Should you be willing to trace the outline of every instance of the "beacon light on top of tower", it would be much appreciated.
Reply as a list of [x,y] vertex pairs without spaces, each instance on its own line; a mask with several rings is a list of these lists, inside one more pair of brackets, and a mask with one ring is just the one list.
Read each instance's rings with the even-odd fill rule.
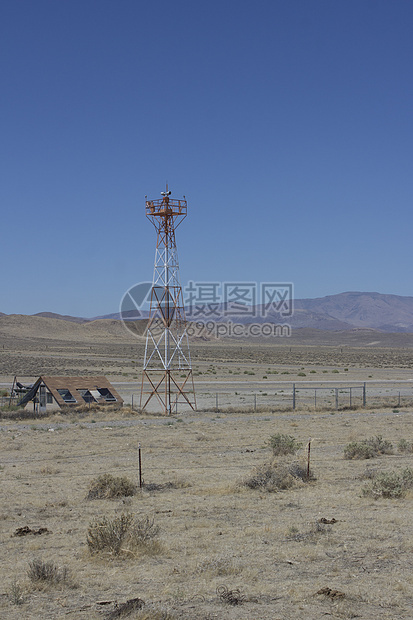
[[155,227],[159,227],[153,218],[154,217],[174,218],[174,228],[176,228],[187,215],[187,202],[185,198],[178,200],[170,198],[171,192],[167,186],[166,191],[161,193],[163,198],[155,200],[150,200],[146,199],[146,215],[151,220]]

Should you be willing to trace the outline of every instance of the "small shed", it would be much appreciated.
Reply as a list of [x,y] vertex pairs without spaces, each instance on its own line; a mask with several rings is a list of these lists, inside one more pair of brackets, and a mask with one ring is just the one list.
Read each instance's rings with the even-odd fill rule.
[[96,403],[103,405],[117,404],[119,407],[123,406],[123,400],[112,385],[105,376],[86,377],[78,376],[40,376],[30,389],[19,401],[18,405],[28,407],[33,403],[33,408],[40,413],[56,410],[65,407],[84,405],[86,403]]

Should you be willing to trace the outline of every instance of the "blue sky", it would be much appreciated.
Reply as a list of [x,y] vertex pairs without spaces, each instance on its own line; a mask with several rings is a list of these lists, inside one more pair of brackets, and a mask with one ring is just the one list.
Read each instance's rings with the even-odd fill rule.
[[322,296],[352,290],[412,295],[413,97],[413,3],[402,0],[220,0],[164,0],[3,0],[0,6],[0,98],[1,312],[29,314],[46,311],[90,317],[117,311],[122,294],[135,283],[152,279],[155,242],[154,229],[144,215],[145,197],[158,198],[167,180],[175,198],[186,194],[189,215],[177,231],[181,281],[293,281],[297,298]]

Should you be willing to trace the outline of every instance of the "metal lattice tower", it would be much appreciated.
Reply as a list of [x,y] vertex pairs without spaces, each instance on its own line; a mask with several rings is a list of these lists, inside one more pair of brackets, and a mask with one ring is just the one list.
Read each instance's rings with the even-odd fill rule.
[[187,200],[172,200],[166,184],[166,191],[161,193],[163,199],[153,200],[146,200],[146,215],[157,231],[157,242],[155,254],[155,263],[148,323],[140,402],[140,406],[144,410],[152,398],[156,397],[167,416],[178,409],[178,403],[184,403],[196,411],[196,402],[182,291],[179,279],[179,268],[175,234],[175,230],[187,215]]

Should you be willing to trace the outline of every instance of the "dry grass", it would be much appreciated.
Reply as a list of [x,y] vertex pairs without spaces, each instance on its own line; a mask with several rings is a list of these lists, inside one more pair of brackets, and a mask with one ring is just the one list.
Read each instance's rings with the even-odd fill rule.
[[[101,620],[111,614],[143,620],[209,620],[219,618],[246,620],[317,620],[326,616],[338,619],[359,617],[378,620],[410,620],[413,591],[411,572],[413,493],[407,482],[400,496],[363,494],[363,490],[379,480],[382,472],[398,474],[413,467],[413,419],[409,410],[387,411],[380,409],[314,412],[314,408],[290,410],[239,408],[234,401],[226,413],[179,414],[179,418],[137,414],[129,409],[59,413],[44,420],[2,420],[0,433],[1,467],[0,567],[3,591],[0,601],[0,618],[36,620],[40,618]],[[214,357],[217,380],[238,374],[245,382],[244,370],[261,371],[298,372],[303,365],[308,378],[320,378],[324,368],[349,366],[348,377],[357,381],[370,374],[384,378],[405,378],[410,371],[411,351],[400,351],[395,358],[374,349],[333,351],[314,346],[301,349],[281,347],[220,346],[196,345],[193,356],[202,374]],[[145,516],[161,530],[146,546],[129,544],[127,533],[118,546],[90,554],[87,538],[89,526],[113,523],[127,513],[140,520]],[[126,478],[134,486],[138,481],[138,442],[142,447],[144,489],[135,495],[110,498],[110,492],[97,501],[87,500],[92,481],[110,472],[114,478]],[[101,372],[106,362],[113,373],[128,372],[124,359],[139,357],[129,344],[108,346],[103,340],[94,351],[84,350],[83,354],[91,358],[89,372]],[[345,446],[375,434],[399,449],[376,460],[366,474],[366,461],[342,459]],[[279,456],[275,466],[268,438],[278,434],[293,438],[304,446],[311,436],[311,465],[318,478],[309,484],[303,482],[306,452],[302,449],[294,456]],[[264,486],[252,489],[238,483],[266,465],[287,468],[286,478],[295,482],[280,492],[268,493]],[[75,590],[65,582],[31,581],[26,570],[32,558],[47,558],[60,572],[64,566],[77,579]],[[61,362],[63,369],[83,368],[74,348],[68,348]],[[45,354],[34,350],[23,358],[35,375]],[[33,531],[47,526],[46,536],[12,536],[13,532],[26,526]],[[140,609],[132,609],[132,601],[138,598],[146,602]],[[155,553],[142,552],[156,543]],[[239,598],[240,604],[231,604],[229,598]],[[319,374],[310,375],[309,363]],[[299,467],[294,472],[289,469],[295,462]],[[228,601],[218,595],[227,592]]]
[[[276,617],[318,619],[327,612],[346,618],[357,612],[368,618],[409,618],[409,609],[404,602],[413,591],[409,567],[413,527],[409,517],[412,501],[409,488],[401,497],[391,498],[381,495],[378,501],[362,493],[365,461],[343,460],[343,447],[356,438],[368,435],[373,423],[377,433],[396,446],[401,438],[413,435],[413,422],[409,414],[350,412],[337,416],[318,414],[260,417],[228,415],[212,420],[211,416],[184,416],[182,423],[169,424],[162,418],[147,418],[145,425],[132,417],[128,426],[117,426],[116,421],[83,427],[83,421],[54,427],[54,432],[26,426],[0,432],[3,461],[1,495],[3,518],[0,523],[3,543],[1,553],[4,589],[11,594],[14,578],[21,584],[22,604],[12,603],[11,598],[0,601],[0,615],[9,619],[45,617],[102,617],[96,602],[103,599],[125,601],[141,597],[146,606],[133,612],[137,618],[152,617],[203,619],[213,617],[272,619]],[[163,546],[156,554],[146,553],[141,545],[129,545],[128,535],[97,553],[88,553],[87,535],[90,524],[106,525],[125,514],[147,517],[162,529],[150,542]],[[66,566],[76,577],[78,588],[71,591],[62,608],[54,599],[52,583],[38,599],[24,582],[28,561],[41,556],[53,559],[55,567]],[[143,473],[155,487],[135,496],[87,501],[91,478],[97,480],[108,469],[136,484],[137,466],[137,440],[142,444]],[[308,485],[299,478],[306,469],[300,458],[284,456],[271,461],[272,451],[266,440],[277,431],[304,443],[312,435],[312,465],[318,480]],[[259,486],[254,490],[237,483],[266,464],[287,469],[286,478],[295,482],[280,492],[269,493]],[[395,472],[413,467],[413,455],[409,452],[398,453],[376,462],[382,464],[396,461]],[[221,585],[248,598],[240,605],[229,605],[217,598],[216,589]],[[42,524],[51,532],[46,536],[10,537],[17,527],[27,525],[36,530]],[[326,587],[346,593],[345,599],[338,601],[313,594]],[[378,479],[374,469],[364,485]],[[300,466],[293,477],[290,468],[295,462]],[[334,517],[333,525],[318,522],[323,518],[329,521]],[[47,476],[35,473],[51,469]],[[90,605],[85,612],[78,611],[85,605]]]

